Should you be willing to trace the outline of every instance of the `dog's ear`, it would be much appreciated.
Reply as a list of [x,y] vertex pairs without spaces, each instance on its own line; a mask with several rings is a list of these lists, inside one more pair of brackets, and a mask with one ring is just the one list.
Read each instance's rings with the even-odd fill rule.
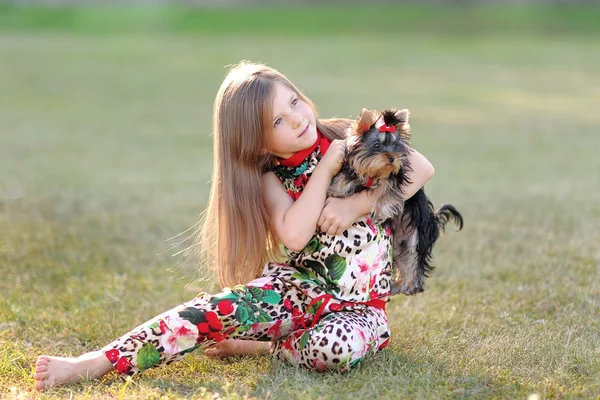
[[363,134],[370,129],[372,125],[376,122],[378,116],[376,111],[370,110],[363,108],[360,116],[356,122],[354,127],[355,132],[359,135]]
[[410,113],[408,109],[403,109],[395,112],[394,116],[399,122],[395,124],[398,132],[402,137],[409,139],[410,137],[410,132],[409,117]]

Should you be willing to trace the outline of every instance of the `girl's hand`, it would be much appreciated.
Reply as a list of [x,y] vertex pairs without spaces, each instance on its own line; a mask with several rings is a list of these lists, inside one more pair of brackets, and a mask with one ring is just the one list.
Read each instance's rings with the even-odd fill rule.
[[317,226],[324,232],[331,235],[338,235],[342,233],[347,229],[361,216],[357,210],[357,206],[353,197],[341,199],[341,198],[328,197],[325,202],[325,204],[318,221]]
[[333,140],[330,145],[327,151],[321,160],[319,166],[323,165],[328,168],[330,173],[332,177],[338,173],[342,166],[344,161],[345,155],[345,140]]

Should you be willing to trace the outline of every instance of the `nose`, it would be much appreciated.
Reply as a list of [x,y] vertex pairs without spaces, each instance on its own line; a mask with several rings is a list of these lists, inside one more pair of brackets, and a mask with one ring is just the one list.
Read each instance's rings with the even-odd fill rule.
[[395,159],[394,156],[388,156],[388,159],[390,163],[393,163]]
[[293,122],[295,127],[297,127],[301,125],[303,121],[304,117],[299,114],[295,114],[294,116],[293,114]]

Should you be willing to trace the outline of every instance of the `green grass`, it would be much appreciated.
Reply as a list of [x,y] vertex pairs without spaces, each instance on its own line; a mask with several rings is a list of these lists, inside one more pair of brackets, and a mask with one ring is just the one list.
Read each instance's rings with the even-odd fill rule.
[[38,6],[0,5],[0,31],[28,31],[32,30],[77,32],[86,34],[136,32],[207,33],[229,34],[242,33],[264,33],[312,35],[343,33],[368,33],[391,34],[416,30],[438,34],[470,34],[481,32],[511,33],[534,32],[538,34],[598,34],[600,28],[597,22],[600,12],[600,7],[591,4],[584,6],[556,5],[552,7],[534,5],[526,6],[447,4],[443,5],[383,4],[366,5],[359,2],[346,2],[342,5],[329,2],[329,5],[278,5],[276,1],[269,7],[260,7],[239,5],[235,7],[191,8],[174,5],[162,6],[103,6],[99,5],[51,7]]
[[[263,32],[235,33],[197,32],[193,35],[162,31],[119,35],[82,35],[80,30],[10,29],[0,35],[0,366],[0,398],[115,398],[210,399],[215,393],[224,398],[304,399],[309,398],[524,398],[536,392],[540,398],[595,398],[600,392],[600,271],[599,106],[600,53],[596,36],[499,35],[497,31],[471,36],[436,36],[420,30],[403,34],[267,35]],[[210,140],[212,102],[227,65],[245,59],[267,62],[285,72],[318,106],[322,116],[356,116],[362,108],[409,107],[415,146],[431,160],[437,171],[426,190],[436,205],[450,201],[462,211],[467,224],[461,234],[448,233],[436,246],[437,269],[428,281],[426,293],[412,298],[395,297],[388,309],[394,337],[388,349],[348,374],[314,374],[279,364],[267,358],[213,361],[198,353],[175,365],[149,372],[127,384],[113,373],[100,381],[66,387],[41,396],[32,391],[31,369],[37,354],[76,355],[96,349],[159,312],[185,301],[215,283],[194,283],[193,262],[170,256],[185,246],[164,241],[193,225],[206,202],[210,172]]]

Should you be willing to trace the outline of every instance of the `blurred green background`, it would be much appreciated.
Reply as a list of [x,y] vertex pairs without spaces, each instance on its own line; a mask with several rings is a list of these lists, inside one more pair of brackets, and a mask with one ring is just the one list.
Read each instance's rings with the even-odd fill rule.
[[389,311],[394,337],[388,350],[346,375],[305,373],[265,358],[214,362],[198,354],[177,365],[151,372],[129,386],[110,374],[107,380],[64,388],[42,398],[211,398],[213,392],[224,398],[448,398],[595,398],[600,392],[600,191],[598,176],[600,169],[600,10],[596,4],[528,3],[507,5],[465,1],[420,4],[297,3],[129,4],[8,2],[0,5],[0,276],[0,397],[33,396],[30,368],[38,354],[75,355],[94,350],[152,316],[194,296],[200,290],[215,289],[214,281],[198,282],[194,256],[178,254],[192,244],[191,231],[167,241],[195,224],[204,208],[211,178],[211,105],[228,66],[245,59],[267,63],[283,72],[316,103],[321,117],[356,117],[362,108],[409,107],[414,144],[434,165],[437,172],[426,188],[435,205],[452,202],[465,216],[465,231],[443,237],[434,250],[437,268],[421,296],[393,298]]

